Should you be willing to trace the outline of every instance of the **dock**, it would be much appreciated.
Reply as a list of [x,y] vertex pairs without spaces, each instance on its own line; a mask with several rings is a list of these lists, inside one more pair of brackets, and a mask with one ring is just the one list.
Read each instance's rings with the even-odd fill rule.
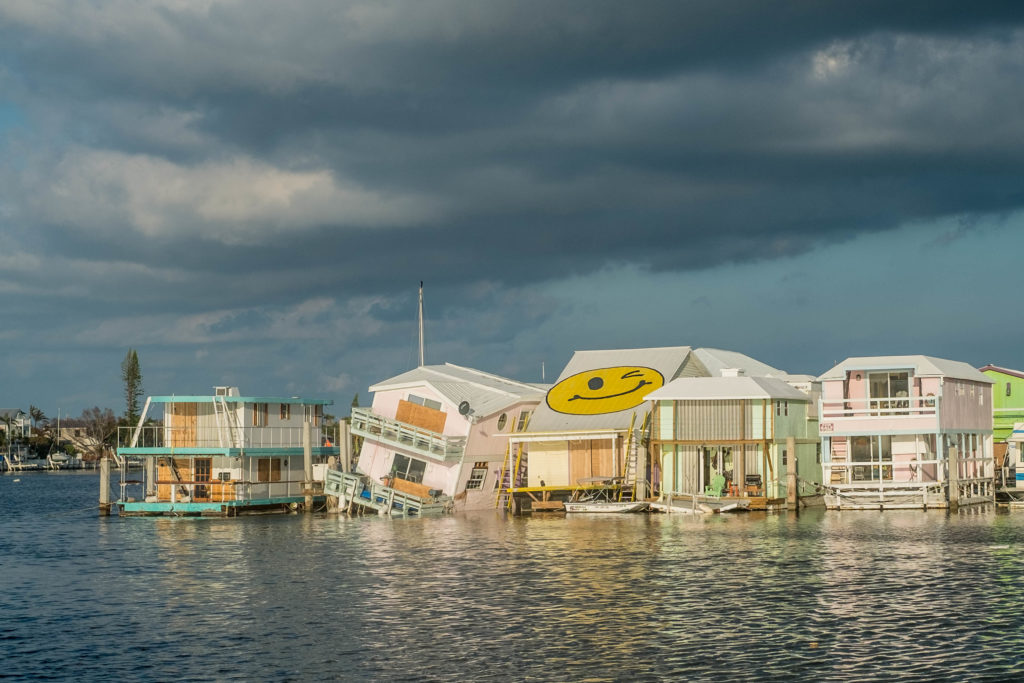
[[453,498],[445,495],[422,495],[398,488],[398,484],[391,486],[376,482],[364,474],[334,470],[326,470],[323,492],[337,500],[336,506],[329,503],[329,507],[353,513],[360,513],[370,509],[380,515],[417,516],[450,512],[453,508]]

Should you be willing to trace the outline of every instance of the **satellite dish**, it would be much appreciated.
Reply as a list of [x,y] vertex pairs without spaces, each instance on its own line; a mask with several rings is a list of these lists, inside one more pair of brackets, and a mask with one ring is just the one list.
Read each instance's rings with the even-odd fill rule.
[[458,409],[460,415],[465,416],[470,413],[471,409],[469,402],[464,400],[459,404]]

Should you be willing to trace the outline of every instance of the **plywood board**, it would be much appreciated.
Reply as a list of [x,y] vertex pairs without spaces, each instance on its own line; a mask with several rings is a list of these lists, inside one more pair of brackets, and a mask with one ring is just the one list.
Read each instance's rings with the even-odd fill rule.
[[170,437],[171,447],[196,447],[196,432],[198,417],[198,405],[194,403],[173,403],[168,406],[171,432]]
[[445,412],[406,401],[400,400],[398,406],[395,419],[400,422],[413,425],[437,433],[443,433],[447,415]]

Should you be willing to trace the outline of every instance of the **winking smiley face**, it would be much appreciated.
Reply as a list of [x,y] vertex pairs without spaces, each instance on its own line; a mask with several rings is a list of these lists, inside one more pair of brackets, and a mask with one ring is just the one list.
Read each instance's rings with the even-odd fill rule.
[[643,402],[645,396],[663,385],[664,379],[661,373],[651,368],[639,366],[619,366],[585,371],[567,377],[549,390],[545,401],[551,409],[563,414],[586,415],[606,414],[634,408]]

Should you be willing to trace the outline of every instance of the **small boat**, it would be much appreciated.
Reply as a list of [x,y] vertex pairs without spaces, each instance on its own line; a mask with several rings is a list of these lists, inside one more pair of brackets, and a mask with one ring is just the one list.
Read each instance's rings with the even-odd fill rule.
[[564,508],[566,513],[625,513],[642,511],[647,509],[648,505],[647,501],[618,500],[622,485],[622,477],[591,477],[577,481],[578,486],[568,501],[564,502]]

